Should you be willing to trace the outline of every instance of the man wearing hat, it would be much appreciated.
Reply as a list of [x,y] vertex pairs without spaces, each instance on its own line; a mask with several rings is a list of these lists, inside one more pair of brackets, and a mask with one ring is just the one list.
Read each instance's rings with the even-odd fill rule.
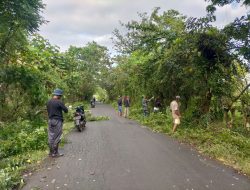
[[180,105],[180,96],[176,96],[175,99],[176,100],[173,100],[170,104],[170,108],[172,112],[173,124],[173,132],[175,132],[177,128],[177,127],[180,123],[180,116],[181,118],[180,112],[179,105],[180,107],[179,103]]
[[63,91],[60,89],[55,89],[53,93],[53,95],[52,99],[48,101],[47,106],[47,110],[49,119],[48,124],[48,138],[50,153],[49,151],[49,156],[56,157],[63,156],[63,154],[58,153],[58,149],[62,134],[63,120],[63,116],[62,112],[63,110],[66,114],[68,111],[68,109],[61,100],[60,100],[63,94]]

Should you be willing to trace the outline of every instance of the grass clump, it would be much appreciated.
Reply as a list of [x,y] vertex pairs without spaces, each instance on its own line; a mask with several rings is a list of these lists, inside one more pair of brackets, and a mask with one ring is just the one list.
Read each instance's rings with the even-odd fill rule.
[[111,119],[107,116],[96,116],[90,115],[92,116],[87,117],[87,121],[91,121],[89,122],[96,121],[103,121]]

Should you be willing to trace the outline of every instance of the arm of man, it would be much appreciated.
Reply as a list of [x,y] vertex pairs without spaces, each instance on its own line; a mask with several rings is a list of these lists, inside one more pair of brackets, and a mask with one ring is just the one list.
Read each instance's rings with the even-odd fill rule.
[[180,117],[181,117],[179,110],[175,110],[175,114]]
[[178,104],[175,102],[173,104],[173,109],[175,114],[180,117],[181,116],[180,113]]
[[61,102],[61,106],[62,110],[66,113],[68,113],[68,108],[63,104],[65,103]]

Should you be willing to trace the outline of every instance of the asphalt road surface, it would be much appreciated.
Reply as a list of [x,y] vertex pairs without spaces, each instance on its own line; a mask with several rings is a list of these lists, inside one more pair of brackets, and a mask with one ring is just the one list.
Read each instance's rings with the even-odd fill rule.
[[131,120],[119,117],[111,106],[99,104],[91,111],[95,115],[109,116],[111,120],[87,123],[87,127],[84,132],[80,133],[75,130],[68,136],[68,142],[63,149],[65,156],[56,159],[48,158],[41,169],[29,177],[27,184],[23,189],[26,190],[34,189],[51,190],[61,189],[66,190],[209,190],[250,190],[250,179],[239,174],[232,169],[225,166],[216,161],[204,157],[187,145],[181,144],[175,140],[163,134],[154,133]]

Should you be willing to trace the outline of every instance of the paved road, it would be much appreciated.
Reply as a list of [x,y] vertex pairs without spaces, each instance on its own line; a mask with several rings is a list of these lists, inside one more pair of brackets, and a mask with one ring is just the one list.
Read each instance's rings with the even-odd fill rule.
[[82,134],[74,130],[68,137],[69,143],[64,146],[65,156],[57,159],[49,159],[44,163],[44,168],[37,172],[29,178],[27,185],[22,189],[27,190],[32,189],[52,190],[56,189],[71,190],[208,190],[250,190],[250,180],[243,176],[239,175],[231,169],[224,166],[219,163],[203,157],[189,146],[179,143],[175,140],[165,135],[161,134],[153,133],[149,130],[130,120],[118,117],[113,109],[107,105],[99,105],[91,111],[96,115],[104,115],[112,117],[109,121],[89,122],[86,129]]

